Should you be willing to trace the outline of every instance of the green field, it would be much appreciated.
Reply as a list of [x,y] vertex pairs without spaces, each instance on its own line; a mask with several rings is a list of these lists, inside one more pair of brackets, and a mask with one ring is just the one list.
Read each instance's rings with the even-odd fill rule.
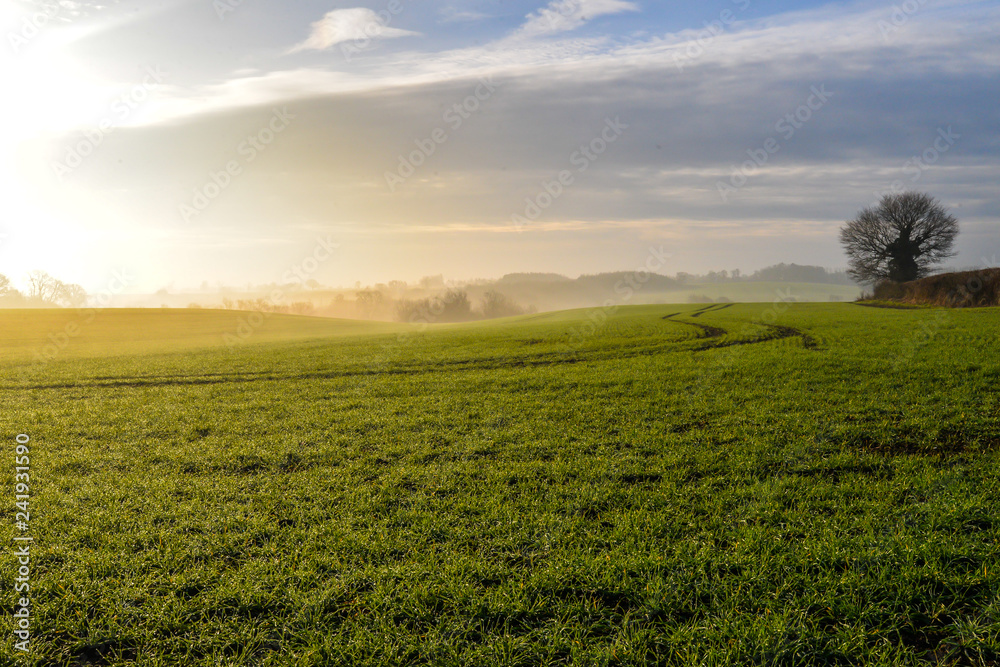
[[[431,328],[274,316],[248,327],[245,313],[209,311],[0,311],[4,460],[1,540],[14,538],[14,435],[30,434],[32,638],[29,654],[16,653],[10,624],[2,632],[2,665],[996,665],[1000,659],[1000,500],[996,451],[1000,445],[1000,310],[879,309],[852,304],[683,305],[566,312]],[[18,563],[8,548],[0,565],[9,622]]]

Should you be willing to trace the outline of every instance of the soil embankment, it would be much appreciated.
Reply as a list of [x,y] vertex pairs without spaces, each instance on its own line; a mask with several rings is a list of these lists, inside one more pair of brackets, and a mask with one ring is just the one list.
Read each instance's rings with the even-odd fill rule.
[[878,301],[895,301],[903,303],[955,307],[983,307],[1000,305],[1000,268],[993,268],[974,271],[940,274],[900,284],[884,283],[876,287],[874,297]]

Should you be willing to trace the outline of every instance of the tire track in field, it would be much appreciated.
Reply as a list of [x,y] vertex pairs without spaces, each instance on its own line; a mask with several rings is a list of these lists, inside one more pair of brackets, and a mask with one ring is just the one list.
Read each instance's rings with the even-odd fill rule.
[[808,334],[795,328],[782,325],[761,324],[761,326],[767,327],[770,331],[764,335],[749,339],[726,341],[720,341],[704,344],[695,349],[699,351],[737,346],[751,345],[791,338],[800,338],[804,348],[811,350],[818,350],[819,346],[816,340]]
[[729,303],[725,304],[715,304],[707,306],[696,311],[689,316],[695,319],[703,314],[711,312],[713,313],[718,312],[725,309],[733,306],[735,304]]
[[548,352],[522,357],[500,357],[442,360],[375,371],[363,368],[318,371],[299,373],[278,373],[248,371],[241,373],[208,373],[197,375],[172,375],[117,377],[99,377],[70,382],[0,387],[0,391],[47,390],[99,388],[145,388],[195,386],[295,380],[315,380],[357,378],[384,375],[412,375],[441,372],[476,371],[518,368],[537,368],[571,364],[637,358],[687,350],[697,352],[714,349],[755,344],[795,337],[801,338],[804,348],[812,350],[820,349],[816,340],[805,332],[788,326],[760,324],[770,330],[766,335],[749,339],[728,341],[720,340],[729,332],[721,327],[672,319],[681,313],[674,313],[660,318],[666,321],[697,328],[699,332],[695,339],[703,342],[693,349],[683,345],[691,340],[674,340],[644,347],[627,347],[602,349],[568,355],[561,352]]
[[[671,319],[680,313],[674,313],[665,316],[661,319],[698,328],[703,332],[698,339],[711,339],[711,342],[706,342],[696,347],[694,351],[701,351],[736,346],[751,345],[789,338],[800,338],[804,348],[811,350],[819,350],[819,345],[815,338],[805,332],[795,328],[783,325],[759,324],[770,329],[766,335],[745,339],[727,341],[719,340],[729,332],[719,327],[692,322],[687,322]],[[689,317],[696,317],[707,312],[717,312],[734,304],[726,304],[717,308],[711,306],[701,309]]]
[[663,317],[662,319],[668,321],[678,324],[695,327],[699,329],[702,333],[696,338],[703,339],[715,339],[720,338],[728,333],[725,329],[718,327],[692,322],[687,322],[671,319],[681,313],[675,313]]
[[415,375],[432,373],[546,367],[570,364],[628,359],[668,353],[683,350],[678,345],[686,341],[671,341],[646,347],[608,349],[570,355],[561,352],[543,353],[526,357],[498,357],[474,359],[442,360],[418,365],[400,366],[376,371],[362,368],[281,374],[277,373],[257,372],[222,374],[116,377],[93,378],[71,382],[0,387],[0,391],[10,391],[103,388],[147,388],[248,383],[294,380],[311,380],[357,378],[385,375]]

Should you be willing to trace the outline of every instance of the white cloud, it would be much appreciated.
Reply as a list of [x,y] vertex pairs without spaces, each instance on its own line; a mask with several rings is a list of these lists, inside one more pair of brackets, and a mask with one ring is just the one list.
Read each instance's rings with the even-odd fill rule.
[[444,23],[465,22],[475,22],[493,18],[493,16],[482,12],[465,10],[458,9],[454,7],[446,7],[439,10],[439,15]]
[[309,50],[325,50],[337,44],[349,41],[362,41],[378,38],[394,38],[418,35],[419,33],[390,27],[387,21],[375,11],[365,8],[351,8],[330,11],[320,20],[313,23],[311,33],[305,41],[292,48],[288,53],[293,53]]
[[622,0],[553,0],[548,6],[527,16],[527,22],[517,31],[516,36],[527,37],[543,36],[573,30],[581,26],[592,18],[603,15],[640,10],[635,3]]
[[[930,20],[912,20],[899,30],[888,47],[877,26],[887,10],[843,13],[825,9],[786,15],[759,22],[734,24],[731,28],[708,41],[689,31],[617,45],[598,38],[505,42],[432,53],[407,51],[365,61],[363,66],[347,70],[307,68],[236,73],[225,82],[196,86],[163,85],[137,125],[153,125],[260,105],[280,104],[304,97],[368,92],[401,86],[430,85],[485,76],[530,82],[605,81],[657,73],[694,84],[698,102],[709,104],[731,99],[752,100],[765,72],[786,80],[826,81],[831,75],[868,79],[887,71],[885,63],[891,63],[891,77],[920,77],[947,74],[994,74],[1000,46],[983,38],[1000,28],[1000,15],[975,10],[952,17],[928,14]],[[753,76],[735,75],[738,67],[758,67]]]

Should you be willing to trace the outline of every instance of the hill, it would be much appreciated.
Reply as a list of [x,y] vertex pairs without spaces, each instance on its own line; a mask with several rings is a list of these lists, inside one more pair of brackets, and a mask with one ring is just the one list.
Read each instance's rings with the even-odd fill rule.
[[336,338],[341,336],[372,335],[405,329],[404,325],[352,320],[342,320],[285,315],[202,309],[12,309],[0,311],[0,361],[21,364],[49,363],[59,358],[122,357],[206,348],[231,347],[235,344],[275,342]]

